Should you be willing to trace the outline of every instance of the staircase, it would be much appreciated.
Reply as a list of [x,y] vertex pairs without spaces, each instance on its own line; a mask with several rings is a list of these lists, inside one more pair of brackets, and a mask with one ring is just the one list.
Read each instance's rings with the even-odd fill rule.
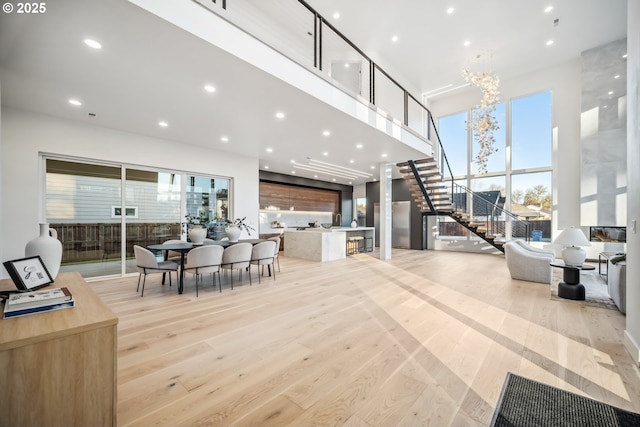
[[488,199],[487,193],[481,194],[455,183],[452,178],[448,181],[444,180],[439,170],[439,165],[433,157],[403,162],[397,164],[404,179],[408,185],[415,202],[424,215],[443,215],[448,216],[492,246],[503,252],[506,233],[506,219],[511,218],[512,235],[522,235],[528,240],[530,225],[527,221],[522,221],[515,215],[503,209],[498,203],[498,198],[494,201]]

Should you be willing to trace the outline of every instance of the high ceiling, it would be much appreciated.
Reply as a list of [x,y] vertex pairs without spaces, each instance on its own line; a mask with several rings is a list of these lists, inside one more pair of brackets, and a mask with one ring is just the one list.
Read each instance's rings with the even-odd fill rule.
[[[58,0],[46,4],[46,13],[35,15],[0,13],[0,84],[3,105],[111,128],[260,158],[261,169],[290,174],[292,160],[315,159],[366,172],[385,159],[392,161],[416,157],[416,152],[398,143],[386,135],[192,35],[124,0]],[[460,69],[487,65],[503,79],[578,57],[582,51],[626,36],[626,0],[561,0],[545,2],[517,0],[453,1],[310,0],[310,4],[402,84],[419,92],[415,96],[441,88],[447,90],[463,84]],[[260,6],[280,17],[296,0],[254,0],[249,6]],[[297,169],[297,175],[345,184],[365,182],[365,178],[351,179]],[[87,37],[101,41],[103,48],[95,51],[82,43]],[[274,119],[275,111],[286,111],[285,120]],[[82,101],[81,107],[68,104],[71,97]],[[212,94],[203,89],[205,84],[216,85]],[[546,5],[555,6],[551,13],[542,12]],[[456,7],[452,15],[445,12],[449,6]],[[167,121],[168,127],[158,127],[159,121]],[[229,7],[242,0],[227,0]],[[551,47],[544,44],[550,39],[556,41]],[[332,131],[329,137],[322,134],[326,130]],[[395,34],[399,41],[390,41]]]
[[[398,77],[401,83],[416,87],[424,94],[450,85],[454,87],[465,84],[460,72],[464,68],[494,70],[502,80],[579,57],[581,52],[626,36],[627,0],[482,0],[398,0],[391,2],[380,0],[343,1],[339,0],[307,0],[309,4],[336,26],[349,38],[382,65],[402,74]],[[337,20],[332,17],[337,11],[340,15]],[[446,13],[449,8],[455,9],[451,14]],[[548,40],[553,40],[554,44],[547,46]],[[392,36],[397,36],[397,42],[392,41]],[[552,10],[544,12],[549,5]]]

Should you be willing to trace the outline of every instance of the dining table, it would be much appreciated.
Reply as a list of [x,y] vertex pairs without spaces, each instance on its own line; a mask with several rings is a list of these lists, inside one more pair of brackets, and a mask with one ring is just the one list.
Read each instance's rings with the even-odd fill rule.
[[198,247],[210,245],[215,245],[227,247],[237,243],[245,242],[254,245],[261,242],[266,241],[266,239],[242,239],[235,242],[231,242],[227,240],[208,240],[200,244],[195,244],[186,241],[179,243],[170,243],[154,244],[147,246],[147,249],[154,251],[160,251],[164,252],[164,259],[167,259],[169,251],[174,251],[180,253],[180,269],[178,289],[180,295],[183,293],[185,257],[186,254],[193,249]]

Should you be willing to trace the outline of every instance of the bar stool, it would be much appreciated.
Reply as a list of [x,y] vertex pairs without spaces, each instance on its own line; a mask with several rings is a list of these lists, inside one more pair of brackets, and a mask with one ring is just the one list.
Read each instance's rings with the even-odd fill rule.
[[360,242],[364,240],[364,236],[353,236],[348,238],[346,243],[347,245],[347,255],[351,255],[360,252]]
[[371,237],[364,237],[364,243],[363,252],[373,252],[374,248],[373,247],[373,238]]

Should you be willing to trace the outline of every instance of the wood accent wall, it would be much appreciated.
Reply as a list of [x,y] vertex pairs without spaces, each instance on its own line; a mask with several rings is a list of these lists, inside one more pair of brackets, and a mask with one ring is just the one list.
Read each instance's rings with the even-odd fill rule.
[[295,186],[264,182],[260,182],[259,191],[260,208],[264,210],[268,206],[274,206],[282,210],[290,210],[292,206],[295,211],[310,211],[333,212],[340,212],[340,196],[339,192],[330,190],[324,190]]

